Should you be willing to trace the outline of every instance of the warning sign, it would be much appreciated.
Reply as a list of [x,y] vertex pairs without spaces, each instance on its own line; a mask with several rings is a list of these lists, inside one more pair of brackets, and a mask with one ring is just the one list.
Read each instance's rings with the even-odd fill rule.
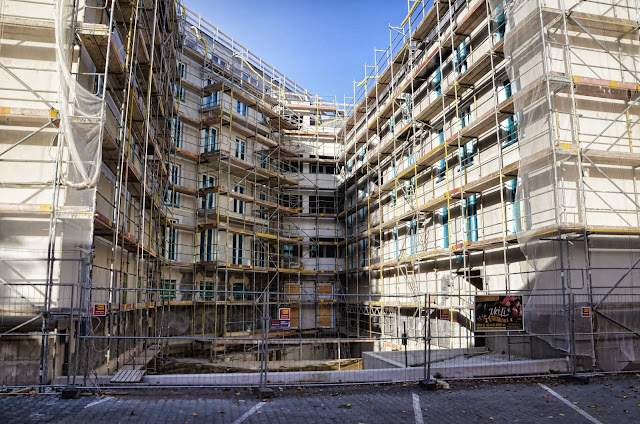
[[95,316],[106,316],[107,306],[106,304],[95,304],[93,308],[92,315]]
[[582,307],[582,317],[587,318],[589,318],[591,314],[590,313],[590,307]]
[[441,309],[440,312],[440,319],[443,320],[449,320],[450,318],[450,310],[448,309]]
[[290,320],[271,320],[270,330],[286,330],[290,329]]
[[279,308],[279,320],[290,320],[291,316],[291,309],[289,308]]

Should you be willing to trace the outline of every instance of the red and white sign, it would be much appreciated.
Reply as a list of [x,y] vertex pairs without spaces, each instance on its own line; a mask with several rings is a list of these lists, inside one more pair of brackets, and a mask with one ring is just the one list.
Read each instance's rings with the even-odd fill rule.
[[582,317],[587,318],[589,318],[591,314],[590,313],[590,307],[582,307]]
[[448,309],[441,309],[440,312],[440,319],[443,320],[449,320],[450,318],[450,310]]
[[290,320],[291,314],[291,309],[289,308],[279,308],[279,320]]
[[107,305],[105,304],[94,304],[94,306],[92,310],[92,315],[95,316],[106,316],[107,312]]

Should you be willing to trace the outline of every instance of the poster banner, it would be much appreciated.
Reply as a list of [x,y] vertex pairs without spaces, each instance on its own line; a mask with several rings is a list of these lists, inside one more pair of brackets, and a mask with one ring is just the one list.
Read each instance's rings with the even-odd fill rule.
[[523,322],[523,307],[522,296],[504,295],[498,296],[475,296],[475,331],[521,331],[524,329]]
[[290,320],[271,320],[270,331],[285,330],[289,330],[290,328]]

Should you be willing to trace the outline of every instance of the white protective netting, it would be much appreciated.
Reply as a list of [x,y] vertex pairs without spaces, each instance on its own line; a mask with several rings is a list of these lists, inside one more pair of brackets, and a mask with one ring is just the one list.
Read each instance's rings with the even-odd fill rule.
[[[527,297],[524,319],[526,332],[544,340],[556,349],[587,357],[609,357],[610,361],[602,367],[617,371],[640,358],[639,343],[632,341],[634,328],[638,329],[638,314],[631,313],[637,294],[633,280],[607,298],[617,308],[630,308],[628,314],[619,313],[614,317],[624,328],[603,317],[597,320],[583,319],[579,313],[581,306],[590,307],[600,298],[605,298],[609,287],[635,258],[616,258],[616,263],[608,263],[600,270],[594,270],[594,264],[607,253],[592,252],[593,242],[589,246],[584,240],[585,229],[603,226],[622,228],[640,225],[632,195],[636,198],[633,168],[624,165],[611,169],[617,163],[608,158],[606,173],[603,165],[596,166],[578,156],[579,152],[595,150],[611,153],[631,152],[640,137],[637,121],[638,108],[630,107],[630,114],[622,115],[633,95],[621,96],[615,89],[589,87],[581,82],[615,81],[638,84],[637,75],[640,46],[636,27],[627,33],[617,19],[632,22],[637,19],[637,1],[624,0],[607,3],[572,0],[514,0],[510,2],[491,0],[492,11],[505,12],[506,32],[504,46],[507,69],[512,86],[516,114],[520,162],[517,195],[522,218],[518,240],[526,259],[521,272],[528,277],[525,288],[531,294]],[[591,26],[588,33],[577,23],[581,20]],[[559,241],[558,234],[562,232],[570,235]],[[605,27],[610,22],[616,23],[615,29]],[[626,241],[619,238],[618,243],[625,245]]]
[[71,66],[74,52],[72,45],[74,35],[72,31],[73,7],[73,2],[66,0],[55,0],[55,29],[57,68],[60,83],[59,94],[60,132],[71,158],[72,167],[67,174],[65,183],[73,188],[80,189],[95,187],[99,180],[102,158],[102,135],[105,118],[104,102],[101,93],[97,96],[79,84],[72,72]]

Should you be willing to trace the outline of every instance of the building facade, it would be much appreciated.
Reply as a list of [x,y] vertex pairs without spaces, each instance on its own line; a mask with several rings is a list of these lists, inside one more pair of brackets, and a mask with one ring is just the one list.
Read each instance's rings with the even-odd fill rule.
[[[638,163],[638,18],[636,1],[597,2],[468,0],[413,1],[400,30],[391,30],[389,49],[376,53],[376,61],[348,98],[323,97],[308,92],[182,3],[165,1],[43,1],[36,5],[7,0],[0,11],[0,93],[0,294],[4,384],[53,383],[70,376],[111,375],[122,368],[167,373],[165,357],[201,349],[215,364],[238,360],[247,370],[265,370],[267,360],[295,369],[303,362],[361,358],[364,352],[399,351],[405,333],[409,349],[423,349],[429,331],[435,349],[483,347],[520,358],[571,357],[569,371],[630,369],[639,360],[636,238],[640,227],[636,170]],[[514,331],[476,332],[475,296],[509,296],[522,305],[524,328]]]

